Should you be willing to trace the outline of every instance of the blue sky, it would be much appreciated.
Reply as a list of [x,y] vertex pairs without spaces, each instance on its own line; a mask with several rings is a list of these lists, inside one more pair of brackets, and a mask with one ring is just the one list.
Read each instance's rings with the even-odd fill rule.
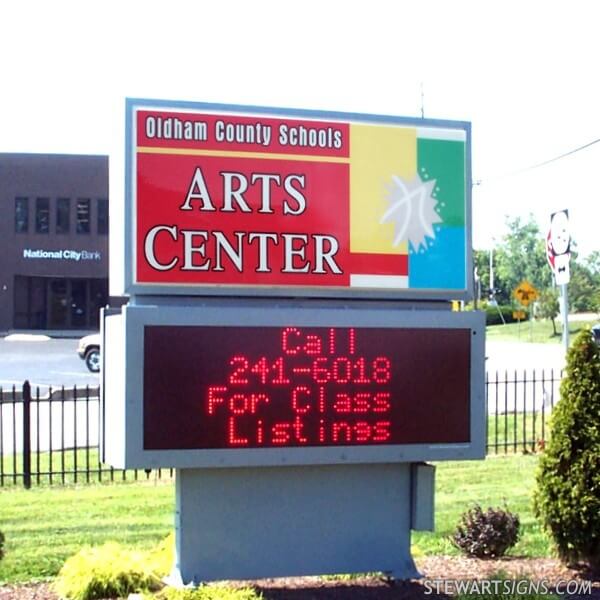
[[597,26],[600,9],[594,1],[456,1],[353,2],[304,0],[300,2],[186,1],[19,1],[4,6],[0,26],[0,49],[3,59],[0,110],[0,152],[52,152],[106,154],[122,143],[125,96],[230,103],[414,116],[463,120],[473,123],[473,178],[482,182],[473,189],[474,247],[487,248],[505,233],[505,217],[534,215],[545,231],[552,211],[570,209],[572,235],[584,255],[598,248],[600,143],[540,168],[528,168],[600,138],[600,87],[597,63],[600,52]]

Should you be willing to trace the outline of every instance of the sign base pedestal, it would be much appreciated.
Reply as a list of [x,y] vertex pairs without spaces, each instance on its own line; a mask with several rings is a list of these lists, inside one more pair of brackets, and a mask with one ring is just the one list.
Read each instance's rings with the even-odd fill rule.
[[244,468],[234,469],[178,469],[176,476],[176,550],[175,565],[168,581],[171,585],[198,585],[206,581],[380,571],[395,579],[420,578],[410,553],[411,505],[411,464],[387,464]]

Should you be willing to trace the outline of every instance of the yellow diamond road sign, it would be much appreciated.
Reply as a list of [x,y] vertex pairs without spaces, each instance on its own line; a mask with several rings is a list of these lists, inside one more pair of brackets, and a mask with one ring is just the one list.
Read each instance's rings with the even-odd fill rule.
[[524,306],[528,306],[529,304],[537,299],[539,295],[538,291],[532,284],[525,280],[517,286],[513,292],[514,297]]

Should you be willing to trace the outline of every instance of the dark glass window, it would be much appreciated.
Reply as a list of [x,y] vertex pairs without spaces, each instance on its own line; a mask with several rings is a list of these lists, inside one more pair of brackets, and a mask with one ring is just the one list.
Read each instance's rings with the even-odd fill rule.
[[39,329],[45,329],[47,325],[47,298],[46,294],[47,280],[41,277],[27,277],[15,275],[14,282],[14,288],[15,292],[14,297],[15,304],[14,317],[14,328]]
[[70,198],[58,198],[56,208],[56,234],[65,234],[69,233],[70,227]]
[[109,222],[108,221],[108,203],[107,199],[98,199],[97,204],[97,233],[100,235],[107,235],[108,233]]
[[29,199],[26,197],[17,197],[15,200],[15,233],[27,233],[29,229]]
[[76,230],[78,234],[90,234],[90,200],[88,199],[79,198],[77,201],[76,212]]
[[37,198],[36,201],[35,227],[36,233],[45,234],[49,233],[50,214],[49,199],[47,198]]

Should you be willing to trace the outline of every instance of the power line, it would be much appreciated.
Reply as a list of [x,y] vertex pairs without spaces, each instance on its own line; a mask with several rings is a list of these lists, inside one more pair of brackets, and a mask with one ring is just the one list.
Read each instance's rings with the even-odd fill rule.
[[517,175],[542,167],[557,161],[581,151],[590,147],[591,146],[600,142],[600,137],[590,142],[552,158],[536,164],[500,175],[489,177],[482,179],[478,179],[473,182],[473,185],[481,185],[483,181],[495,180]]

